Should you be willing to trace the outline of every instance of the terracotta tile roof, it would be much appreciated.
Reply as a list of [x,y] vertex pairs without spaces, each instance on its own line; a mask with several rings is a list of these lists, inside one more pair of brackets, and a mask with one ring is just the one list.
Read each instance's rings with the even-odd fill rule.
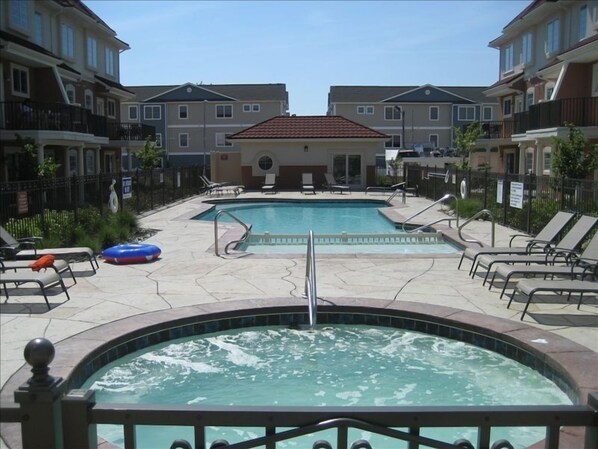
[[331,139],[344,138],[367,139],[385,139],[389,138],[384,134],[340,116],[277,116],[246,129],[228,137],[230,139]]

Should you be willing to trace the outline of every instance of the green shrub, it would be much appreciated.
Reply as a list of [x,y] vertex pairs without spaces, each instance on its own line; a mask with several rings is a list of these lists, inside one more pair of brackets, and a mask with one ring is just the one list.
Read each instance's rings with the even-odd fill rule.
[[[465,199],[458,199],[458,205],[459,217],[464,218],[470,218],[478,212],[483,209],[483,202],[477,199],[473,198],[467,198]],[[455,210],[455,201],[456,200],[452,199],[449,205],[451,210]]]

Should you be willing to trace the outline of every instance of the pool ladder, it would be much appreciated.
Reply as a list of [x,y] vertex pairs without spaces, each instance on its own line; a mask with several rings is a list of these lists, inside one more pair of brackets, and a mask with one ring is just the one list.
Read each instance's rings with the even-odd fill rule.
[[219,257],[218,236],[218,219],[222,214],[227,215],[233,219],[241,225],[245,230],[244,234],[240,239],[231,241],[227,243],[224,250],[225,254],[229,254],[228,251],[229,247],[235,244],[241,243],[245,241],[249,238],[250,232],[250,227],[242,221],[227,210],[219,210],[214,219],[214,236],[215,240],[214,245],[215,255]]
[[[430,226],[444,221],[448,221],[450,227],[451,221],[456,221],[457,228],[459,226],[458,199],[454,194],[446,193],[443,197],[424,208],[415,214],[406,219],[402,224],[402,228],[403,232],[417,232],[429,227]],[[442,203],[450,198],[454,198],[456,202],[455,208],[455,214],[456,218],[442,218],[412,230],[407,231],[404,225],[422,213],[433,207],[437,204]]]
[[304,297],[308,299],[309,322],[311,330],[315,327],[317,320],[317,297],[316,276],[315,247],[313,230],[310,230],[308,236],[307,249],[307,253],[306,257],[307,261],[306,266],[305,284]]

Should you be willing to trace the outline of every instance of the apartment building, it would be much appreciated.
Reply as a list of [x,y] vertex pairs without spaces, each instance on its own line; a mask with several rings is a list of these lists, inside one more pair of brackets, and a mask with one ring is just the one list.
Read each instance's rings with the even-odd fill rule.
[[497,146],[499,151],[492,155],[492,165],[495,170],[516,173],[550,174],[554,137],[566,137],[567,131],[564,122],[572,123],[583,131],[591,144],[598,142],[598,1],[557,1],[535,0],[503,28],[500,36],[490,42],[490,46],[499,50],[499,79],[484,92],[488,96],[497,99],[501,106],[500,124],[497,128]]
[[196,165],[205,165],[211,167],[212,178],[237,182],[241,181],[240,160],[240,151],[237,145],[226,139],[231,135],[273,117],[288,115],[288,95],[285,84],[253,84],[225,85],[185,83],[181,85],[159,86],[128,86],[127,89],[135,93],[134,98],[121,102],[121,114],[124,120],[130,123],[146,124],[155,127],[157,146],[165,151],[164,162],[171,166]]
[[328,98],[328,115],[339,115],[362,124],[390,136],[385,145],[387,149],[412,148],[415,144],[433,149],[454,147],[454,127],[462,128],[476,121],[483,122],[484,129],[490,129],[497,119],[499,112],[499,106],[496,99],[486,97],[483,93],[486,87],[452,87],[427,85],[420,86],[331,86]]
[[134,95],[120,83],[119,54],[129,48],[103,20],[79,0],[7,0],[0,2],[0,123],[1,162],[0,181],[18,180],[21,176],[23,151],[18,145],[17,136],[32,139],[37,146],[38,163],[51,156],[60,166],[57,176],[68,176],[116,172],[121,170],[121,153],[124,149],[143,144],[144,136],[154,133],[151,128],[121,124],[120,119],[120,102]]

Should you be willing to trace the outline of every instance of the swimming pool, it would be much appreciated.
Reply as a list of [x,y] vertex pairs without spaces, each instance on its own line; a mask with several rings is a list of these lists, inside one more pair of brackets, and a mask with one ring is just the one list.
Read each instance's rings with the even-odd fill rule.
[[[307,235],[311,229],[314,233],[317,252],[329,254],[369,253],[380,254],[453,254],[461,249],[444,240],[440,234],[429,234],[434,238],[399,238],[406,233],[379,211],[387,206],[386,202],[377,200],[363,201],[262,201],[217,203],[214,209],[194,217],[199,220],[212,221],[220,210],[226,210],[245,223],[251,225],[251,236],[235,249],[256,254],[289,254],[305,252]],[[219,222],[230,223],[235,221],[227,215],[219,215]]]

